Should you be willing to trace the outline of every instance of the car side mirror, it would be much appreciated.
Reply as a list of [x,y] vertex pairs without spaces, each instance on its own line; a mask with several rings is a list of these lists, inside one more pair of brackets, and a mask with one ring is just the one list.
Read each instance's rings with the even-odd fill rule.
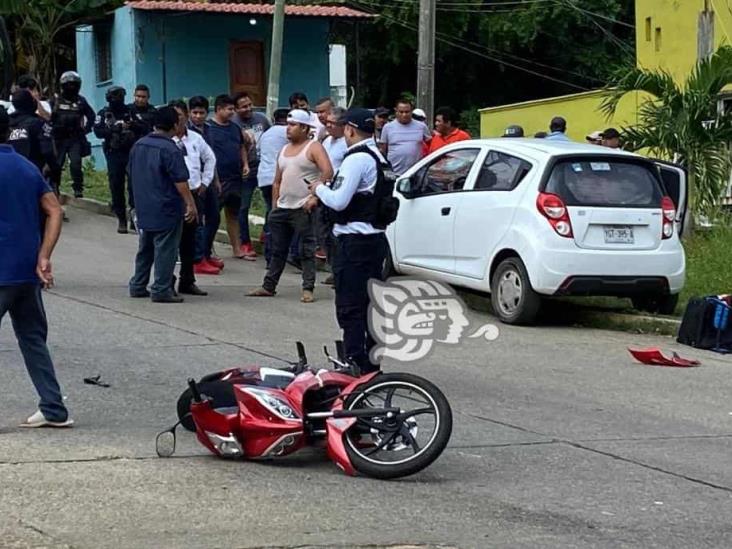
[[397,181],[397,191],[401,194],[408,199],[414,198],[418,194],[413,188],[413,182],[411,178],[402,178]]

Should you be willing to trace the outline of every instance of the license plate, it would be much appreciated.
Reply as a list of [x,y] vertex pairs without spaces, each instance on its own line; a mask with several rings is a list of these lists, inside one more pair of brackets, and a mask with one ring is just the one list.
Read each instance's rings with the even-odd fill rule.
[[621,227],[605,227],[604,230],[605,243],[610,244],[634,244],[634,237],[633,228],[631,227],[619,226]]

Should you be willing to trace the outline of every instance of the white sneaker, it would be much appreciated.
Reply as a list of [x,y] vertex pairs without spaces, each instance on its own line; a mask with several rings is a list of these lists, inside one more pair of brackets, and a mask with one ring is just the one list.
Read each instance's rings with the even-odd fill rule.
[[75,422],[69,418],[63,422],[56,422],[47,420],[44,416],[41,411],[36,411],[35,413],[22,423],[19,426],[23,428],[38,428],[42,427],[65,428],[71,427]]

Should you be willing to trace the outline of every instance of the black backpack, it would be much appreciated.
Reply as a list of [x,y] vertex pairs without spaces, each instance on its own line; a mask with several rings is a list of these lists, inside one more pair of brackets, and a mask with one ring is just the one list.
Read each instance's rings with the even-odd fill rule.
[[732,315],[725,329],[720,331],[715,326],[715,316],[722,314],[725,307],[730,308],[725,305],[715,296],[700,298],[692,298],[687,305],[677,337],[677,342],[686,345],[701,349],[709,350],[718,347],[732,351]]

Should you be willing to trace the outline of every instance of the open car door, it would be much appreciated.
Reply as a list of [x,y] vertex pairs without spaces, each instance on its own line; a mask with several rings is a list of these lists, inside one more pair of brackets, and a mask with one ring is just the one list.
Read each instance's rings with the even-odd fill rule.
[[688,188],[688,173],[685,168],[677,164],[659,160],[654,160],[658,167],[666,191],[673,201],[676,207],[676,228],[680,238],[683,236],[686,223]]

